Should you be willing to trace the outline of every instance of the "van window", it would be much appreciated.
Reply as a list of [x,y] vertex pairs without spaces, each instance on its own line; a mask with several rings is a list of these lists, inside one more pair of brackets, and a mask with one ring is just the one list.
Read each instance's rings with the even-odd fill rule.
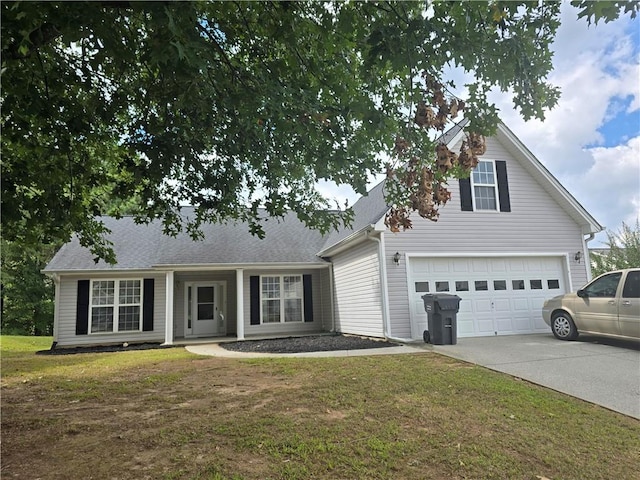
[[627,275],[623,291],[623,298],[640,298],[640,271],[630,271]]
[[611,298],[615,297],[622,274],[621,272],[615,272],[601,277],[595,280],[583,290],[591,297],[598,297]]

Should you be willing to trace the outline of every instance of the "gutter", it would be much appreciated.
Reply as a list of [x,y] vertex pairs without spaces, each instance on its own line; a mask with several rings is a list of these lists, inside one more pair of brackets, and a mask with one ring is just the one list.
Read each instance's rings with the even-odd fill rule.
[[583,255],[585,263],[587,270],[587,280],[588,282],[592,280],[591,264],[589,250],[587,244],[595,238],[595,233],[590,233],[587,238],[583,238]]

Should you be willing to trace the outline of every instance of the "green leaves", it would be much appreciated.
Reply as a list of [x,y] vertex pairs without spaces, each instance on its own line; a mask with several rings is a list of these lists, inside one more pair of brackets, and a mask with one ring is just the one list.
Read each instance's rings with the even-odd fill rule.
[[[314,184],[321,179],[349,185],[362,194],[371,175],[383,171],[383,159],[411,123],[421,95],[415,79],[425,71],[444,83],[443,72],[452,65],[475,73],[465,111],[479,133],[490,134],[497,122],[497,112],[486,96],[493,87],[509,93],[525,118],[541,118],[557,101],[558,91],[545,80],[551,68],[550,46],[559,23],[559,5],[554,2],[203,2],[2,2],[2,234],[12,241],[31,243],[51,239],[67,240],[75,231],[97,257],[114,259],[96,218],[97,214],[133,212],[140,222],[162,217],[169,233],[180,229],[180,206],[188,203],[197,207],[198,217],[186,228],[196,236],[201,221],[249,220],[253,233],[259,234],[258,206],[277,217],[293,209],[309,227],[325,230],[341,224],[351,216],[327,214],[333,203],[319,194]],[[426,165],[436,161],[427,136],[419,147]],[[582,5],[595,18],[613,18],[614,12]]]
[[636,220],[635,226],[628,225],[623,222],[621,227],[617,232],[611,231],[607,231],[606,250],[599,252],[593,252],[591,256],[592,266],[592,272],[595,277],[609,271],[628,268],[636,268],[640,266],[640,220]]
[[606,1],[576,0],[572,0],[571,5],[579,9],[578,18],[586,18],[590,26],[592,22],[597,25],[600,20],[604,20],[606,24],[618,18],[621,14],[628,15],[634,19],[640,10],[640,2],[636,0]]

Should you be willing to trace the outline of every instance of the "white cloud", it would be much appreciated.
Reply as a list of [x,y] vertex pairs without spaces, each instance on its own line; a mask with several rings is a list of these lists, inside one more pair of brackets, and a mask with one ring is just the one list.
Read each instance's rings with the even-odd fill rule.
[[[601,147],[592,148],[587,151],[594,161],[593,165],[588,170],[566,177],[565,186],[571,191],[585,191],[583,206],[603,224],[608,230],[618,231],[624,221],[627,225],[634,226],[636,221],[640,216],[640,136],[632,139],[625,144],[609,148]],[[602,242],[608,237],[602,232],[595,240]]]
[[[525,121],[513,110],[509,99],[495,94],[494,99],[501,109],[501,118],[536,156],[601,224],[612,230],[617,230],[623,222],[634,225],[640,213],[640,138],[618,138],[620,145],[589,147],[595,145],[611,145],[611,138],[606,138],[598,130],[622,112],[635,115],[636,126],[640,127],[640,64],[633,35],[638,36],[638,20],[632,21],[625,17],[611,23],[588,27],[586,21],[577,19],[576,10],[565,3],[563,7],[563,21],[554,44],[554,69],[548,80],[562,89],[562,95],[556,108],[547,114],[545,121]],[[593,245],[606,240],[606,235],[600,233]]]

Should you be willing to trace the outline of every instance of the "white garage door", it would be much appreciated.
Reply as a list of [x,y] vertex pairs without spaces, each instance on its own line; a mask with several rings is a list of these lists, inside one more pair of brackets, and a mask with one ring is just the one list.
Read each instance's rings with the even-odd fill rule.
[[428,258],[412,257],[410,261],[409,286],[411,302],[412,334],[413,339],[420,339],[427,328],[427,319],[422,298],[425,293],[447,293],[457,295],[462,298],[457,319],[458,337],[464,337],[547,332],[550,328],[542,321],[541,310],[544,299],[567,292],[562,257],[498,257],[476,258]]

